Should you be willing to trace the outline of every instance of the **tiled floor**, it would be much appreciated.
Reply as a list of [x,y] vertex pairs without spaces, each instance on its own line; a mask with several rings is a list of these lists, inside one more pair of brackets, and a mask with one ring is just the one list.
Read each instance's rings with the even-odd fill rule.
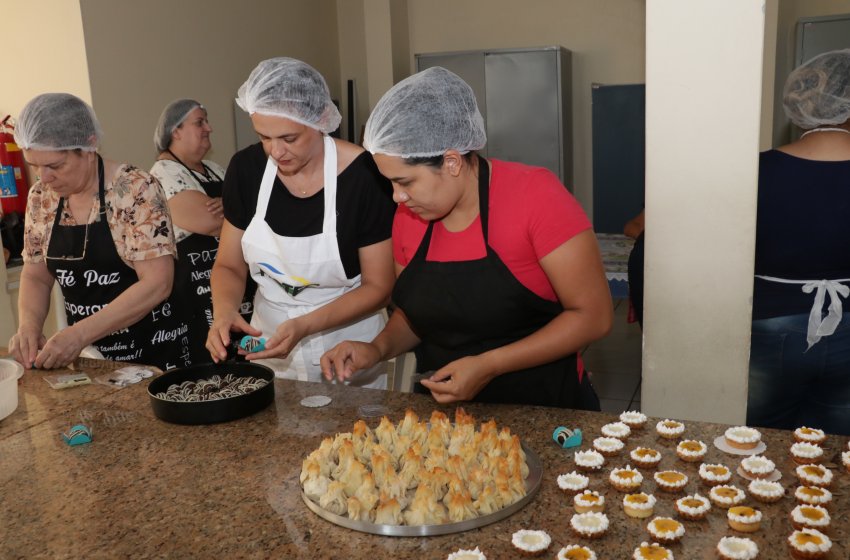
[[640,392],[642,336],[638,323],[627,323],[628,301],[619,299],[614,301],[615,307],[615,316],[612,331],[606,338],[589,346],[583,354],[584,366],[592,373],[591,378],[600,400],[603,412],[619,413],[625,410],[640,410]]

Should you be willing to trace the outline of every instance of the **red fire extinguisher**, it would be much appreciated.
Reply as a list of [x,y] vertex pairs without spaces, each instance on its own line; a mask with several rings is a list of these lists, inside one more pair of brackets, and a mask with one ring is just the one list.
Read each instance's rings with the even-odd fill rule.
[[17,211],[22,217],[25,212],[29,184],[28,184],[25,164],[22,152],[15,142],[12,132],[14,128],[9,121],[10,116],[6,116],[0,123],[0,202],[3,214],[9,214]]

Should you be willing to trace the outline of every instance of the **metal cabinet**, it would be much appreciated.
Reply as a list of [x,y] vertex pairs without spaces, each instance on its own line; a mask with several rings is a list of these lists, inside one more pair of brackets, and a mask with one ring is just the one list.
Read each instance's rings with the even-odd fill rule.
[[474,92],[486,126],[488,142],[482,154],[489,157],[544,167],[554,172],[569,189],[572,183],[571,52],[562,47],[555,46],[542,48],[508,49],[416,54],[417,72],[435,66],[441,66],[457,74],[469,84]]

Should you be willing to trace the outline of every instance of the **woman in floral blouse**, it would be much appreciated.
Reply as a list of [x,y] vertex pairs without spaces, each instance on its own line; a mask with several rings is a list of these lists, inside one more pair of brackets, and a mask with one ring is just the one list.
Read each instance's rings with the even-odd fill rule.
[[[56,368],[68,365],[91,343],[108,359],[154,365],[164,369],[186,365],[189,332],[181,312],[168,298],[171,291],[176,250],[166,201],[160,184],[148,174],[132,166],[104,159],[96,152],[101,132],[92,108],[74,95],[59,93],[37,95],[21,111],[15,135],[27,162],[37,170],[40,179],[30,188],[26,216],[23,267],[20,279],[18,330],[8,345],[13,356],[27,368]],[[69,326],[47,339],[42,333],[54,280],[60,284]]]

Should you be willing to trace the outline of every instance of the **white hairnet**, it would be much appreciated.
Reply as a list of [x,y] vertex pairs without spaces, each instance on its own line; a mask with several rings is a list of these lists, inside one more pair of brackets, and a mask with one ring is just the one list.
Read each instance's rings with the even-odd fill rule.
[[483,119],[477,105],[475,96],[470,86],[455,74],[441,67],[432,67],[409,77],[395,85],[380,99],[366,123],[364,141],[364,147],[373,154],[384,154],[406,158],[415,157],[432,157],[444,154],[447,149],[455,149],[462,153],[482,149],[486,144],[486,135]]
[[303,62],[292,58],[279,57],[262,61],[252,72],[247,81],[238,89],[237,105],[250,114],[256,113],[287,118],[327,134],[338,128],[341,121],[341,115],[331,99],[328,87],[322,75],[312,67]]
[[194,109],[201,108],[206,114],[206,108],[197,101],[190,99],[177,99],[168,104],[160,116],[155,130],[153,140],[156,148],[160,153],[169,148],[172,141],[172,133],[188,116]]
[[850,48],[820,54],[793,70],[786,81],[783,94],[783,101],[785,113],[794,124],[803,129],[811,129],[819,126],[841,124],[850,119]]
[[102,135],[99,124],[92,108],[82,100],[75,96],[67,93],[45,93],[35,97],[27,103],[18,117],[14,135],[16,144],[23,149],[54,151],[80,149],[86,151],[95,151]]

